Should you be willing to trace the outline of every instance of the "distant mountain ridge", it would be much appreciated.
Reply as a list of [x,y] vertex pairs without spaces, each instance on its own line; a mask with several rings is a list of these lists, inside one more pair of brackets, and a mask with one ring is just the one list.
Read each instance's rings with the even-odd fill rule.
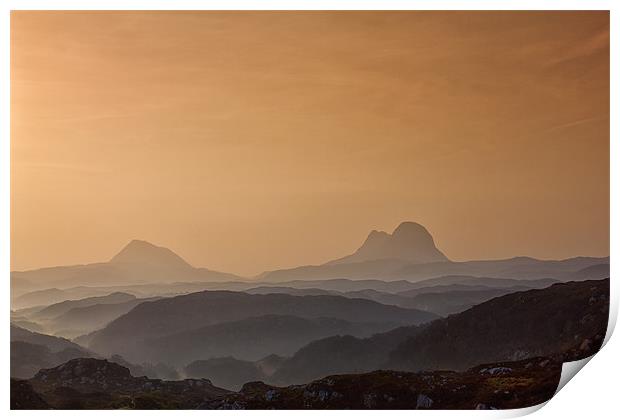
[[[543,260],[527,257],[517,257],[500,260],[452,261],[436,247],[434,239],[426,228],[416,222],[402,222],[391,234],[375,230],[370,232],[363,244],[353,254],[318,265],[310,265],[264,272],[253,279],[255,283],[272,283],[337,279],[395,281],[404,280],[415,282],[441,276],[456,275],[526,279],[552,278],[563,281],[605,278],[609,275],[609,257],[578,257],[561,260]],[[183,284],[200,283],[236,283],[235,290],[242,290],[239,284],[252,282],[249,278],[202,268],[195,268],[168,248],[157,246],[141,240],[133,240],[107,262],[82,265],[50,267],[33,270],[11,272],[12,292],[12,303],[20,307],[33,306],[63,300],[63,292],[58,288],[75,288],[79,286],[102,287],[172,283],[177,291]],[[27,293],[39,289],[50,289],[41,295]],[[195,290],[178,291],[188,293]]]
[[37,333],[19,327],[11,323],[10,330],[11,352],[11,376],[23,378],[28,378],[43,368],[49,368],[77,357],[92,357],[93,353],[66,339],[58,337]]
[[591,349],[595,352],[595,343],[601,344],[606,332],[609,309],[609,279],[554,284],[548,288],[518,292],[494,298],[465,311],[433,322],[419,334],[404,341],[391,353],[387,367],[402,370],[442,369],[457,370],[466,369],[474,365],[495,360],[517,360],[555,353],[561,353],[573,348]]
[[442,370],[463,370],[479,364],[502,360],[517,360],[566,352],[572,349],[579,349],[584,353],[593,354],[601,345],[606,332],[609,309],[609,279],[555,284],[546,288],[513,293],[492,299],[465,311],[421,326],[403,327],[362,339],[350,336],[337,336],[320,339],[305,346],[283,362],[280,367],[270,379],[271,383],[286,385],[305,382],[332,374],[357,373],[386,368],[399,371]]
[[18,341],[45,346],[46,347],[53,351],[61,351],[67,349],[83,349],[77,344],[64,338],[37,333],[16,326],[11,323],[10,330],[10,341]]
[[117,265],[127,264],[130,265],[137,265],[158,266],[166,268],[173,267],[180,270],[193,270],[192,266],[179,256],[169,249],[164,247],[154,245],[146,241],[140,240],[133,240],[128,244],[108,262]]
[[579,257],[562,260],[540,260],[528,257],[517,257],[503,260],[487,260],[458,262],[450,261],[414,264],[404,260],[388,259],[336,264],[332,262],[324,265],[299,267],[265,272],[258,277],[258,281],[265,282],[281,283],[293,281],[315,281],[335,279],[396,281],[403,280],[414,282],[450,275],[462,275],[482,277],[500,277],[521,280],[531,280],[543,278],[552,278],[563,281],[592,279],[592,274],[596,274],[596,279],[604,278],[609,276],[609,257]]
[[330,261],[320,265],[310,265],[266,271],[255,278],[262,282],[313,281],[335,279],[396,281],[403,280],[415,282],[432,278],[451,275],[463,275],[483,277],[499,277],[530,280],[544,278],[552,278],[563,281],[593,279],[601,279],[609,276],[609,257],[577,257],[560,260],[544,260],[528,257],[517,257],[495,260],[452,261],[436,247],[434,239],[425,227],[416,222],[403,222],[391,234],[373,229],[358,250],[348,256]]
[[290,315],[274,315],[270,314],[206,326],[147,340],[142,349],[141,357],[146,361],[162,362],[177,365],[186,364],[195,360],[228,356],[245,360],[257,360],[272,354],[283,356],[289,356],[303,346],[314,340],[329,336],[341,334],[350,334],[356,336],[368,336],[378,332],[390,330],[399,323],[391,322],[355,322],[334,318],[306,318]]
[[107,262],[82,265],[52,267],[26,271],[17,271],[10,273],[14,283],[23,282],[33,291],[38,284],[47,289],[51,287],[100,286],[138,284],[165,282],[194,281],[239,281],[244,279],[233,274],[214,271],[203,268],[196,268],[192,266],[168,248],[157,246],[141,240],[133,240]]
[[318,296],[296,296],[281,294],[254,295],[240,292],[220,291],[204,291],[140,304],[126,314],[121,316],[90,337],[89,348],[102,355],[119,354],[130,361],[139,359],[149,345],[145,340],[181,333],[213,325],[267,315],[289,315],[301,318],[334,318],[345,321],[360,323],[391,323],[395,325],[409,325],[423,323],[437,318],[437,315],[428,312],[385,305],[369,300],[326,295]]
[[105,296],[92,297],[76,300],[68,300],[47,306],[39,311],[32,314],[31,318],[40,320],[43,319],[52,319],[61,315],[73,309],[81,308],[97,304],[108,304],[125,302],[137,298],[133,295],[120,292],[116,292]]
[[411,222],[403,222],[391,234],[381,231],[372,230],[360,248],[352,255],[328,262],[324,265],[334,265],[388,259],[394,259],[407,261],[411,263],[424,263],[445,261],[449,261],[447,257],[436,247],[433,238],[426,228],[417,223]]

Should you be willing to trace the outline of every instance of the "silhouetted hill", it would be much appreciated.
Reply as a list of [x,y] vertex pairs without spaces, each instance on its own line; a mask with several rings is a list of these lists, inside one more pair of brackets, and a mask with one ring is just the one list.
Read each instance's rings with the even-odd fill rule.
[[268,356],[269,354],[290,355],[303,346],[316,339],[338,334],[350,334],[360,336],[367,336],[377,332],[391,329],[398,323],[392,322],[371,322],[359,323],[332,318],[317,318],[309,319],[286,315],[265,315],[229,322],[225,322],[147,340],[139,346],[141,359],[151,361],[161,361],[176,365],[185,364],[194,360],[228,356],[246,360],[255,360]]
[[382,292],[372,289],[367,289],[344,292],[333,290],[328,290],[313,288],[301,288],[287,287],[264,286],[246,290],[246,293],[257,294],[282,293],[297,296],[316,295],[338,295],[350,298],[356,298],[372,300],[387,305],[393,305],[406,308],[417,308],[412,304],[412,299],[408,297],[386,292]]
[[595,339],[600,341],[604,336],[607,323],[609,281],[603,280],[558,284],[545,289],[514,293],[482,303],[464,312],[417,327],[403,327],[365,339],[343,336],[330,337],[315,341],[302,348],[284,362],[269,380],[272,383],[284,385],[307,382],[331,374],[366,372],[387,367],[402,370],[463,369],[482,363],[561,353],[568,348],[578,348],[591,354],[598,349]]
[[280,366],[267,381],[267,382],[282,385],[297,384],[312,381],[328,375],[350,373],[360,373],[380,369],[388,362],[390,353],[404,340],[419,333],[424,326],[410,326],[408,327],[401,327],[385,333],[376,334],[368,338],[359,338],[348,335],[340,335],[329,337],[315,341],[303,347],[290,358],[283,360]]
[[253,294],[268,294],[279,293],[298,296],[319,295],[337,295],[341,293],[331,290],[327,290],[315,288],[299,288],[279,286],[260,286],[258,287],[252,288],[245,290],[246,293]]
[[[427,312],[384,305],[372,301],[360,299],[350,299],[338,296],[294,296],[282,294],[253,295],[245,293],[221,291],[217,292],[205,291],[141,304],[126,314],[111,322],[108,326],[92,335],[89,347],[102,355],[119,354],[131,360],[137,360],[143,352],[144,340],[188,331],[221,323],[268,315],[287,315],[305,318],[335,318],[346,321],[360,323],[392,323],[397,325],[422,323],[433,319],[437,316]],[[180,353],[185,350],[180,348],[176,350]]]
[[412,222],[404,222],[391,234],[384,232],[372,231],[359,249],[349,256],[331,261],[321,265],[312,265],[269,271],[258,276],[257,280],[263,282],[285,282],[299,280],[323,280],[344,278],[354,280],[376,279],[381,280],[404,280],[417,281],[449,275],[463,275],[483,277],[502,277],[516,279],[535,279],[547,277],[563,281],[589,279],[589,273],[579,271],[590,266],[609,263],[609,258],[577,257],[559,261],[534,259],[529,257],[518,257],[500,260],[453,262],[436,248],[433,238],[423,226]]
[[596,280],[597,279],[604,279],[610,277],[610,266],[607,262],[602,264],[597,264],[590,266],[586,267],[575,272],[572,277],[572,280],[579,280],[584,278]]
[[54,352],[61,351],[68,348],[79,349],[84,350],[78,344],[74,343],[67,339],[43,334],[32,332],[14,325],[11,325],[10,332],[10,341],[20,341],[45,346]]
[[37,323],[30,321],[25,317],[17,315],[11,310],[11,315],[10,320],[11,324],[16,326],[33,332],[42,333],[46,332],[45,328],[41,325]]
[[128,312],[141,303],[156,300],[159,298],[145,298],[143,299],[134,299],[118,303],[101,303],[88,306],[73,308],[53,319],[48,321],[44,324],[48,330],[52,332],[56,335],[72,338],[95,331],[104,327],[111,321]]
[[404,280],[415,282],[431,278],[452,275],[461,275],[485,277],[499,277],[530,280],[547,277],[562,281],[575,280],[584,280],[589,278],[587,274],[580,275],[579,270],[596,264],[608,264],[609,258],[584,258],[554,261],[545,261],[532,258],[517,258],[501,260],[455,262],[444,262],[417,264],[411,264],[405,261],[392,259],[374,260],[361,262],[299,267],[295,268],[270,271],[262,274],[257,280],[261,282],[275,282],[279,283],[300,280],[314,281],[341,278],[356,280],[376,279],[385,281]]
[[12,301],[16,297],[33,290],[37,289],[38,285],[26,279],[22,278],[17,275],[11,275],[10,280],[10,295]]
[[432,278],[417,282],[410,282],[411,286],[408,289],[397,292],[399,294],[412,297],[422,293],[436,293],[449,291],[468,290],[511,289],[517,288],[538,289],[547,287],[561,281],[551,278],[542,278],[530,280],[492,277],[483,277],[459,275],[449,275],[440,277]]
[[154,245],[148,242],[140,240],[133,240],[128,244],[108,262],[112,264],[117,265],[132,265],[158,267],[166,269],[190,270],[194,268],[179,256],[167,248]]
[[431,235],[422,225],[412,222],[403,222],[391,234],[381,231],[373,230],[359,249],[351,255],[326,263],[330,265],[355,263],[378,260],[401,260],[413,263],[424,263],[442,261],[449,261],[442,252],[438,250]]
[[91,306],[97,304],[108,304],[125,302],[133,300],[137,297],[126,293],[117,292],[104,296],[92,297],[76,300],[68,300],[48,306],[36,312],[29,317],[39,320],[46,320],[56,318],[64,314],[73,309]]
[[145,241],[133,240],[108,262],[69,266],[52,267],[11,273],[12,278],[20,279],[27,282],[33,287],[37,285],[52,286],[57,288],[62,287],[100,285],[120,285],[165,282],[192,281],[237,281],[242,279],[232,274],[217,272],[202,268],[194,268],[169,249],[153,245]]
[[487,290],[458,290],[424,293],[420,293],[413,297],[409,298],[408,304],[415,308],[432,312],[442,316],[458,313],[468,309],[475,305],[479,304],[495,297],[506,295],[520,290],[524,290],[528,289],[516,287],[511,289],[494,289],[490,288]]
[[[11,306],[15,309],[22,309],[40,306],[46,306],[66,300],[73,299],[80,299],[88,296],[79,295],[79,296],[70,295],[67,291],[56,288],[49,288],[25,293],[14,298],[12,296]],[[97,293],[96,296],[101,296],[108,293]]]
[[77,357],[91,357],[93,353],[66,339],[48,335],[32,332],[16,326],[12,324],[10,329],[11,351],[11,377],[28,378],[35,374],[39,369],[52,367]]
[[[283,284],[294,286],[263,286],[248,290],[247,293],[284,293],[294,295],[339,295],[350,298],[359,298],[372,300],[383,304],[428,311],[442,316],[463,311],[475,305],[491,298],[518,291],[545,287],[558,281],[554,279],[522,280],[472,277],[468,276],[448,276],[435,279],[431,279],[417,283],[405,282],[385,282],[374,280],[336,280],[288,282]],[[331,287],[348,291],[329,290],[314,288],[304,288],[305,283],[327,287]],[[391,292],[361,288],[366,285],[371,286],[384,290],[391,290]]]
[[580,276],[579,271],[592,265],[609,263],[609,257],[598,258],[594,257],[579,257],[562,260],[541,260],[529,257],[516,257],[502,260],[431,263],[425,264],[410,264],[393,271],[387,279],[406,279],[412,281],[424,280],[434,277],[453,275],[462,275],[482,277],[507,278],[521,280],[532,280],[544,278],[550,278],[563,281],[574,280],[585,280],[590,278],[586,275]]
[[478,364],[499,360],[516,360],[562,352],[572,348],[586,348],[595,346],[589,336],[602,340],[606,331],[609,307],[609,280],[595,280],[555,284],[545,289],[519,292],[499,297],[478,305],[464,312],[433,322],[419,334],[403,342],[392,352],[388,366],[399,370],[464,369]]
[[374,290],[382,292],[395,293],[408,290],[416,286],[415,284],[407,281],[387,281],[367,279],[365,280],[354,280],[342,278],[333,278],[324,280],[302,280],[290,281],[279,283],[261,283],[263,287],[285,287],[303,290],[310,289],[319,289],[328,291],[334,291],[343,293],[348,292],[366,290]]
[[10,365],[11,377],[18,378],[30,378],[41,369],[53,367],[66,362],[72,359],[84,357],[91,357],[94,355],[90,352],[79,348],[68,347],[62,350],[54,352],[45,346],[21,341],[11,341],[11,352]]

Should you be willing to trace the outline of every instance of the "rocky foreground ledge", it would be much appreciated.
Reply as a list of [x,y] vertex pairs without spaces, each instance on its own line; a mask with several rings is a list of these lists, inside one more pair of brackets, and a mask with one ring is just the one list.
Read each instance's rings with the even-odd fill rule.
[[444,371],[415,373],[391,371],[377,371],[365,374],[331,376],[306,385],[278,388],[260,382],[248,383],[239,392],[203,404],[200,408],[217,409],[500,409],[528,407],[546,401],[552,397],[557,387],[561,371],[561,364],[556,360],[549,358],[538,358],[525,361],[478,366],[465,372]]
[[11,379],[11,409],[43,409],[47,408],[68,409],[161,409],[194,408],[208,400],[220,398],[232,392],[216,387],[208,379],[188,379],[180,381],[168,381],[131,376],[129,369],[118,364],[104,360],[89,358],[78,358],[51,369],[42,369],[32,379],[26,380]]
[[520,361],[481,365],[463,372],[441,371],[413,373],[409,372],[379,371],[362,374],[335,375],[304,385],[276,387],[259,382],[247,383],[238,393],[215,387],[207,379],[188,379],[180,381],[167,381],[131,376],[127,368],[105,360],[91,359],[75,359],[55,368],[42,370],[30,380],[11,379],[11,409],[18,409],[503,409],[527,407],[545,402],[553,396],[559,382],[562,361],[579,359],[582,354],[591,353],[593,347],[600,346],[603,337],[593,337],[587,348],[578,348],[559,356],[534,358]]

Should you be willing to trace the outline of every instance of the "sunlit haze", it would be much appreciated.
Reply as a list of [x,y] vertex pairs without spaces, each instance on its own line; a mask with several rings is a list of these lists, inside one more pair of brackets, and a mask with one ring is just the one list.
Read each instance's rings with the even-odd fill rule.
[[604,256],[609,254],[609,13],[605,12],[190,12],[13,12],[11,20],[11,264],[13,270],[108,260],[132,239],[141,239],[170,248],[193,265],[245,275],[278,268],[320,263],[355,252],[372,229],[391,231],[402,221],[414,221],[426,226],[445,255],[454,260],[488,259],[527,255],[540,258],[565,258],[579,255]]

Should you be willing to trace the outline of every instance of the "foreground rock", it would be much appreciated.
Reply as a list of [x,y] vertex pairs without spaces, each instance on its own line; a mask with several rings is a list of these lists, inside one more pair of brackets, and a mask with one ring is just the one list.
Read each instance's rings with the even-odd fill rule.
[[205,404],[200,408],[219,409],[469,409],[492,408],[505,409],[526,407],[539,404],[551,398],[557,388],[561,371],[561,363],[550,358],[538,358],[526,361],[480,366],[464,372],[447,371],[414,373],[391,371],[378,371],[364,374],[331,376],[302,386],[275,387],[259,382],[246,384],[240,392]]
[[[230,391],[215,387],[208,379],[188,379],[180,381],[166,381],[144,377],[133,377],[128,368],[104,360],[84,358],[73,360],[51,369],[43,369],[29,381],[11,381],[11,408],[15,409],[26,408],[31,409],[46,408],[37,402],[37,395],[48,407],[60,409],[172,409],[195,408],[210,400],[228,395]],[[28,390],[26,385],[32,386],[32,393]]]
[[551,398],[556,390],[561,372],[561,364],[567,357],[576,358],[583,352],[577,348],[574,353],[555,357],[544,357],[515,362],[497,363],[478,366],[463,372],[440,371],[415,373],[391,371],[377,371],[363,374],[330,376],[304,385],[277,387],[260,382],[246,383],[237,394],[215,387],[207,380],[164,381],[131,376],[126,368],[104,360],[90,359],[76,359],[52,369],[41,370],[33,379],[27,381],[11,380],[11,409],[117,409],[121,408],[140,409],[494,409],[520,408],[539,404]]

